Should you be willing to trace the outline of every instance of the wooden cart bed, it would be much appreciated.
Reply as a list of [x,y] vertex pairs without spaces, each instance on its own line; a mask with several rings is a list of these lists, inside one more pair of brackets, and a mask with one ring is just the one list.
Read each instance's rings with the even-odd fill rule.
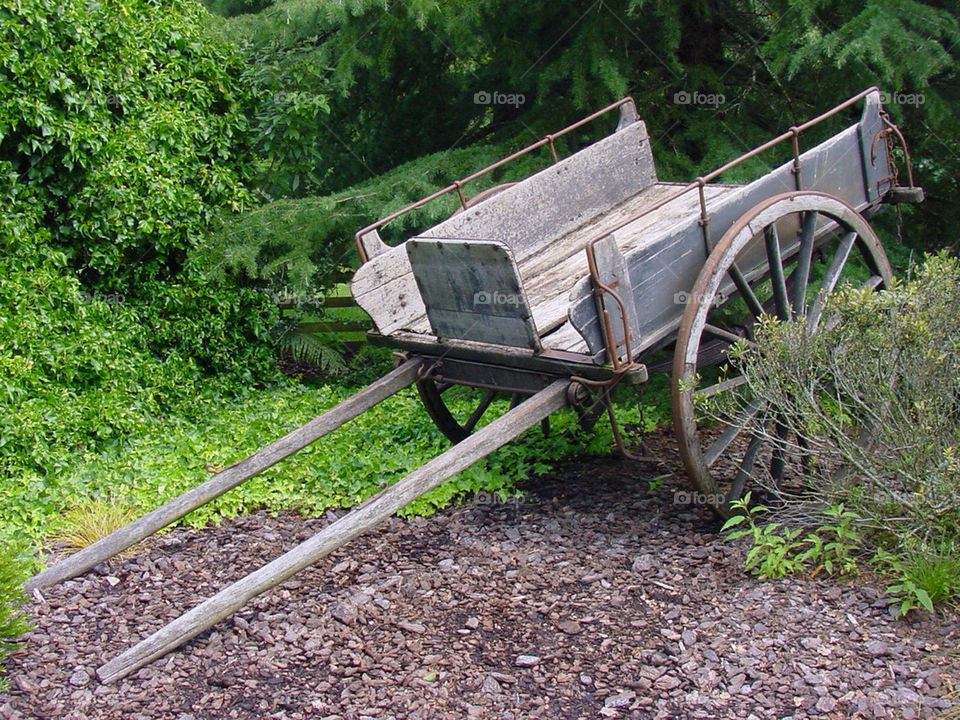
[[[441,240],[496,241],[508,246],[512,254],[536,333],[544,348],[590,354],[582,335],[569,324],[570,292],[588,273],[585,247],[588,240],[675,193],[680,184],[657,182],[646,127],[637,119],[605,139],[507,189],[483,203],[458,214],[411,239],[417,241]],[[361,267],[354,278],[352,290],[357,302],[369,313],[381,335],[404,331],[430,336],[434,334],[405,246],[381,246],[376,255]],[[690,193],[619,230],[615,235],[622,252],[629,253],[654,238],[663,237],[698,213],[698,197]],[[713,185],[705,189],[709,199],[715,199],[734,189],[730,186]]]
[[[586,248],[591,240],[609,233],[604,262],[619,272],[619,293],[629,307],[633,348],[651,348],[675,331],[685,303],[676,297],[691,287],[711,248],[710,228],[725,228],[762,199],[797,189],[796,163],[788,162],[747,185],[704,184],[702,205],[697,191],[679,194],[686,185],[658,181],[646,128],[637,117],[625,111],[616,132],[392,248],[383,243],[374,229],[362,239],[369,258],[355,274],[351,291],[360,306],[370,315],[380,335],[413,333],[427,339],[476,341],[535,351],[552,350],[578,354],[584,363],[601,364],[608,361],[592,291]],[[886,156],[871,145],[883,128],[879,97],[867,96],[861,121],[797,157],[804,189],[831,193],[862,212],[870,212],[890,183]],[[514,307],[476,306],[475,295],[502,291],[520,296]],[[709,228],[700,223],[702,209],[708,208]]]

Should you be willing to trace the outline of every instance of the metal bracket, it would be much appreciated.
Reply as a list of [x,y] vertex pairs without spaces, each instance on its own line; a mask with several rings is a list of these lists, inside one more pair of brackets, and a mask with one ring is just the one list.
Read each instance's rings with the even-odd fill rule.
[[[871,148],[871,162],[875,162],[877,144],[891,135],[895,135],[903,151],[908,184],[906,187],[914,191],[907,193],[907,197],[914,198],[919,195],[919,199],[895,200],[890,202],[920,202],[923,198],[923,190],[915,185],[912,170],[912,161],[907,143],[902,133],[886,111],[880,110],[880,118],[886,127],[875,135]],[[898,174],[898,169],[893,156],[892,143],[886,142],[885,146],[887,154],[888,164],[891,170],[891,175],[878,181],[878,185],[887,181],[891,181],[893,186],[892,190],[899,187]]]

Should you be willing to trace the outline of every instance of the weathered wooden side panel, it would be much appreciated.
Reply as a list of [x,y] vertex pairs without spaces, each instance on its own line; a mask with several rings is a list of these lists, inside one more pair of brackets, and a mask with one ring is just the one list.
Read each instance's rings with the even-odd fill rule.
[[516,263],[510,249],[502,243],[489,241],[413,238],[405,243],[415,279],[434,335],[443,339],[459,339],[539,350],[538,336],[526,298],[523,292]]
[[[588,276],[588,265],[584,250],[590,238],[610,230],[621,253],[627,257],[635,247],[643,247],[653,238],[670,234],[675,227],[685,227],[691,217],[697,217],[699,212],[697,193],[689,193],[618,230],[611,230],[643,210],[665,200],[682,188],[683,184],[657,183],[603,215],[589,226],[580,229],[562,240],[567,249],[561,260],[551,263],[541,260],[522,263],[520,267],[525,289],[533,307],[536,323],[541,332],[552,327],[558,327],[568,320],[570,306],[570,289]],[[705,196],[711,200],[733,190],[734,186],[709,185],[705,189]],[[586,307],[587,314],[596,317],[595,313]],[[550,246],[552,260],[555,245]],[[547,325],[545,320],[552,320],[553,324]],[[598,334],[597,341],[603,344]]]
[[401,245],[390,249],[369,261],[360,267],[352,279],[351,291],[356,302],[372,319],[378,332],[387,335],[401,329],[416,332],[429,332],[425,308],[415,281],[406,251]]
[[[665,325],[674,330],[686,302],[685,292],[691,287],[705,260],[704,239],[696,218],[668,234],[639,248],[626,257],[631,289],[628,295],[635,309],[639,340],[633,347],[635,353],[661,339],[661,330]],[[571,291],[570,323],[581,333],[591,353],[600,361],[605,356],[603,337],[592,295],[592,286],[588,276]]]
[[[626,254],[641,339],[634,351],[651,347],[675,330],[688,299],[687,292],[692,287],[709,250],[697,217],[692,213],[688,221],[663,235],[651,234],[650,240],[638,244]],[[879,117],[879,98],[870,97],[861,122],[800,155],[802,189],[822,191],[841,198],[860,211],[869,211],[879,197],[878,182],[889,174],[883,145],[873,158],[864,145],[872,145],[875,134],[883,127]],[[754,205],[771,196],[798,189],[791,160],[759,179],[708,202],[710,244],[715,243],[730,226]],[[591,353],[602,359],[604,347],[590,282],[588,277],[578,283],[570,293],[570,321],[583,337]],[[785,259],[795,245],[796,226],[785,225],[779,229]],[[823,235],[831,222],[822,218],[818,224],[818,235]],[[759,263],[764,259],[761,242],[755,253]]]

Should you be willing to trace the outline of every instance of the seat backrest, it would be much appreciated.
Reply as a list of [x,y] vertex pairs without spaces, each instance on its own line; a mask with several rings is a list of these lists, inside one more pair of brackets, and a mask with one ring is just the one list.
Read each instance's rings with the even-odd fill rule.
[[644,123],[637,121],[515,185],[425,231],[422,236],[499,241],[510,247],[518,262],[552,240],[560,238],[657,181],[649,139]]
[[[622,127],[612,134],[423,232],[422,237],[464,240],[498,241],[510,248],[514,260],[519,263],[555,239],[567,234],[657,181],[649,139],[644,123],[638,120]],[[419,293],[404,246],[384,247],[358,270],[353,279],[352,292],[357,302],[371,317],[380,333],[387,334],[399,329],[424,330],[425,305]]]

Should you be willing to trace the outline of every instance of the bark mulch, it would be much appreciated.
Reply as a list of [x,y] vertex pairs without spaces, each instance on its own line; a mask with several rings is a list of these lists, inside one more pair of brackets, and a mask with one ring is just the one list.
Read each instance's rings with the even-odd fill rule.
[[718,524],[707,510],[674,502],[685,486],[678,470],[658,491],[650,491],[645,466],[604,457],[574,462],[528,486],[526,497],[505,502],[486,496],[428,518],[390,521],[260,598],[175,652],[113,685],[101,685],[93,673],[98,666],[227,584],[306,538],[334,519],[258,513],[199,531],[179,528],[151,541],[144,553],[50,589],[28,606],[37,626],[8,663],[11,691],[0,695],[0,718],[141,719],[298,718],[932,718],[947,710],[960,675],[955,656],[960,629],[956,616],[896,620],[878,588],[807,576],[767,582],[743,574],[743,546],[718,537]]

